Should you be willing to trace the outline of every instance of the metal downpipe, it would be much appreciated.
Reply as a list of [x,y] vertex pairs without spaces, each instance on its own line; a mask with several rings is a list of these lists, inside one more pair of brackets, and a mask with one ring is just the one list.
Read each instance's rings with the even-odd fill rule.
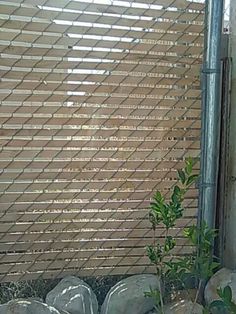
[[205,221],[210,229],[215,227],[217,187],[219,156],[220,124],[221,106],[220,100],[221,96],[220,85],[221,77],[220,73],[221,65],[220,59],[221,55],[221,43],[222,27],[224,0],[206,0],[206,11],[205,26],[206,24],[205,36],[204,59],[202,73],[202,85],[203,89],[202,102],[202,126],[201,143],[200,190],[199,210],[200,216],[200,223]]

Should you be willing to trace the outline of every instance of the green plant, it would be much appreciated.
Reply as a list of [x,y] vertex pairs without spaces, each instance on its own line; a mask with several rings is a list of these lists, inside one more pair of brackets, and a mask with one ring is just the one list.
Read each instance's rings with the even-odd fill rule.
[[[166,278],[171,276],[177,269],[180,275],[180,260],[179,264],[172,262],[172,258],[169,262],[165,258],[170,257],[176,245],[176,241],[171,232],[179,219],[183,217],[184,210],[183,205],[184,198],[191,186],[197,179],[197,175],[193,173],[193,168],[195,163],[194,159],[190,158],[186,160],[184,169],[178,170],[178,178],[177,182],[174,186],[172,193],[169,200],[165,198],[163,194],[159,191],[156,192],[150,205],[149,219],[151,223],[154,234],[154,244],[147,246],[147,253],[150,260],[155,266],[156,270],[156,273],[160,279],[160,285],[158,291],[151,291],[146,295],[152,296],[155,300],[156,306],[163,314]],[[163,244],[159,243],[155,235],[156,228],[161,225],[164,227],[164,237]]]
[[218,313],[222,313],[235,314],[236,312],[236,304],[233,302],[232,297],[232,291],[230,286],[226,286],[226,287],[222,289],[223,288],[217,289],[218,296],[221,298],[219,300],[215,300],[211,302],[211,304],[207,307],[205,307],[203,314],[210,314],[215,311],[213,310],[218,310]]
[[[147,292],[146,296],[152,297],[155,301],[155,307],[160,313],[164,314],[164,300],[168,294],[169,286],[176,288],[186,289],[186,285],[187,279],[194,279],[197,283],[197,290],[194,302],[197,302],[203,283],[211,277],[214,271],[219,265],[219,264],[212,260],[212,256],[213,242],[216,235],[216,230],[212,230],[204,223],[200,226],[190,226],[184,230],[184,235],[194,249],[192,254],[179,258],[174,258],[174,251],[177,242],[173,234],[174,229],[179,219],[183,218],[184,210],[183,204],[186,194],[198,178],[198,175],[193,173],[196,160],[188,158],[185,163],[185,167],[178,171],[177,181],[173,188],[170,198],[166,199],[162,193],[157,191],[150,205],[149,219],[154,233],[154,240],[153,244],[147,247],[147,254],[151,262],[155,265],[156,273],[160,280],[158,290]],[[164,228],[164,232],[163,243],[160,243],[155,234],[157,227]]]

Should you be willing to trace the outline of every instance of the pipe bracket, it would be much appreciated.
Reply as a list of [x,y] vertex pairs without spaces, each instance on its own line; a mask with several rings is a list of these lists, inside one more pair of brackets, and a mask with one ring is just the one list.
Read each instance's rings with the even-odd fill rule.
[[207,74],[220,74],[221,73],[220,69],[214,68],[204,68],[203,70],[202,68],[202,73]]
[[216,183],[213,183],[205,182],[201,184],[200,185],[200,186],[206,188],[211,187],[215,187],[216,185]]

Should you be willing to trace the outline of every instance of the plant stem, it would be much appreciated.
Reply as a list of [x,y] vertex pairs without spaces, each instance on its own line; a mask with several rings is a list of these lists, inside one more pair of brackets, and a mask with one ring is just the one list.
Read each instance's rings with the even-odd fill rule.
[[191,314],[193,313],[194,309],[198,299],[200,291],[202,284],[202,279],[200,279],[198,285],[198,286],[195,297],[193,304],[192,311],[191,309]]
[[161,314],[164,314],[164,305],[163,296],[161,282],[162,276],[160,276],[159,285],[158,289],[159,287],[160,296],[160,300],[161,310]]
[[[164,253],[160,263],[160,280],[159,284],[160,296],[161,309],[161,313],[165,314],[164,313],[164,304],[163,291],[162,287],[163,285],[165,291],[165,287],[164,276],[163,277],[164,273],[163,260],[165,258],[165,254]],[[169,230],[167,227],[165,231],[164,245],[165,245],[168,235]]]
[[199,296],[202,285],[202,281],[200,278],[197,290],[194,301],[194,304],[196,304]]
[[[162,290],[161,284],[162,280],[162,263],[160,263],[160,269],[158,269],[158,265],[156,263],[156,274],[159,274],[159,280],[158,287],[160,294],[160,311],[161,313],[159,314],[164,314],[164,304]],[[158,246],[157,245],[156,229],[155,231],[155,229],[153,230],[154,240],[153,238],[154,247]]]

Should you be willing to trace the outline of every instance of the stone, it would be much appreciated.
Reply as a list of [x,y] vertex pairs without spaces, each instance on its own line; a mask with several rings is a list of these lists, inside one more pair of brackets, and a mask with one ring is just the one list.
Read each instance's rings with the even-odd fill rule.
[[164,313],[167,314],[202,314],[203,312],[203,306],[197,303],[194,304],[192,301],[188,300],[181,300],[181,301],[165,305],[164,308]]
[[77,277],[70,276],[61,280],[57,286],[47,294],[46,299],[46,303],[54,307],[60,311],[66,311],[70,314],[98,314],[98,304],[96,296],[89,285],[82,280]]
[[29,297],[26,299],[24,300],[37,301],[43,303],[44,303],[43,299],[39,297]]
[[226,268],[222,268],[211,277],[206,286],[204,293],[205,300],[207,304],[210,304],[212,301],[220,299],[217,293],[217,289],[219,288],[223,288],[227,286],[230,286],[232,290],[232,298],[235,303],[236,303],[236,271],[231,270]]
[[59,312],[59,311],[52,307],[47,305],[47,304],[42,303],[35,300],[16,299],[9,302],[0,306],[0,314],[63,314]]
[[145,274],[141,275],[135,275],[122,280],[112,287],[108,293],[102,306],[101,310],[101,314],[144,314],[152,310],[154,306],[154,301],[150,298],[145,296],[145,292],[149,292],[151,288],[152,289],[158,289],[159,285],[159,281],[157,276],[149,274]]
[[[167,314],[202,314],[203,312],[203,306],[197,303],[194,304],[191,300],[186,300],[181,300],[164,305],[164,313]],[[147,313],[145,314],[159,314],[161,313],[156,310],[154,310]]]

